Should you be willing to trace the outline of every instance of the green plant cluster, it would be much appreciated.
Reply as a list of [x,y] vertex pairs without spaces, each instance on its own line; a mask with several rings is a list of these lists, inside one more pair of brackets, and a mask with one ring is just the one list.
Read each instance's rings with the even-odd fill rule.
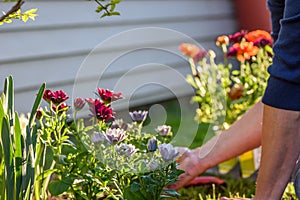
[[195,88],[196,94],[191,101],[199,104],[199,109],[196,110],[196,115],[195,119],[200,123],[208,123],[213,124],[216,131],[226,129],[241,116],[251,107],[260,100],[262,96],[267,83],[268,75],[267,69],[272,60],[272,45],[271,36],[265,31],[258,30],[250,32],[241,31],[229,36],[225,35],[218,37],[216,44],[221,48],[223,61],[224,62],[216,63],[216,53],[211,50],[201,50],[193,44],[182,44],[181,49],[184,54],[188,56],[192,74],[188,75],[186,79],[189,84]]
[[[178,151],[169,143],[172,138],[171,127],[166,125],[158,126],[155,133],[143,133],[143,123],[147,116],[147,111],[138,111],[130,112],[132,122],[126,123],[121,119],[115,120],[110,105],[114,98],[121,98],[121,93],[115,94],[108,90],[97,89],[102,100],[87,98],[89,99],[75,98],[74,103],[74,114],[72,119],[69,112],[71,107],[66,104],[67,96],[62,90],[57,91],[45,90],[46,84],[42,85],[39,91],[27,123],[25,123],[25,129],[20,121],[18,113],[14,111],[14,100],[13,77],[8,77],[5,81],[5,85],[0,104],[0,128],[0,199],[6,200],[25,199],[49,199],[63,196],[72,199],[133,199],[137,200],[142,199],[152,200],[180,195],[172,189],[167,189],[166,186],[177,181],[182,171],[177,169],[176,158]],[[90,120],[76,117],[78,112],[88,103],[91,114]],[[41,108],[40,103],[43,99],[47,102],[47,106]]]

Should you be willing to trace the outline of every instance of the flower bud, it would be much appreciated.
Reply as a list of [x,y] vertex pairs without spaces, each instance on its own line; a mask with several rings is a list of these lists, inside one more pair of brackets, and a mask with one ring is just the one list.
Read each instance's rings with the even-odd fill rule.
[[79,97],[75,99],[74,102],[74,107],[75,111],[79,111],[83,108],[85,104],[85,100],[82,98]]
[[157,147],[157,140],[152,138],[153,139],[149,139],[147,143],[147,147],[148,151],[152,152],[156,151]]

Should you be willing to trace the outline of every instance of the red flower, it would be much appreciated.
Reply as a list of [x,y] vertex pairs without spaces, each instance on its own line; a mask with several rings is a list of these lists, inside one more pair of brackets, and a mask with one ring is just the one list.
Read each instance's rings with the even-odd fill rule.
[[53,111],[59,113],[57,114],[61,114],[65,111],[69,109],[69,107],[66,103],[62,103],[57,106],[56,104],[54,104],[52,105],[52,109]]
[[198,63],[200,59],[201,61],[204,57],[205,59],[206,54],[207,56],[207,51],[203,50],[200,50],[197,55],[194,56],[193,59],[195,63]]
[[92,116],[96,118],[100,121],[110,121],[114,119],[113,111],[111,107],[106,105],[104,102],[102,102],[99,100],[98,99],[94,100],[90,98],[88,99],[86,99],[86,100],[90,107],[90,110],[92,114]]
[[49,90],[45,90],[44,93],[43,97],[48,103],[52,102],[53,104],[57,105],[67,100],[69,97],[66,96],[66,92],[65,94],[62,90],[54,91],[54,92],[48,89]]
[[231,35],[229,35],[229,41],[232,43],[240,43],[247,33],[247,31],[243,30],[239,31],[241,32],[236,32],[235,34]]
[[40,120],[42,118],[43,114],[41,109],[38,109],[36,113],[36,119]]
[[98,90],[98,94],[101,99],[106,103],[107,103],[107,104],[112,102],[123,98],[121,92],[115,93],[112,91],[107,89],[101,88],[96,89]]
[[43,95],[43,99],[49,103],[51,102],[54,96],[53,92],[51,90],[47,89],[48,90],[45,90]]
[[75,99],[74,102],[74,109],[77,111],[79,111],[84,107],[85,103],[84,99],[83,99],[79,97]]

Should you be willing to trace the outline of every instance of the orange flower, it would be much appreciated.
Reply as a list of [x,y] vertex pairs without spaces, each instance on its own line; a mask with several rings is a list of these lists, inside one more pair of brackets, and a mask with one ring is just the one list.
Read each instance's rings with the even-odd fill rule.
[[272,36],[267,32],[263,30],[254,30],[256,31],[252,31],[245,35],[245,37],[248,42],[252,42],[254,43],[259,42],[263,39],[264,40],[272,41]]
[[186,43],[182,43],[179,48],[184,55],[194,58],[196,56],[197,56],[200,51],[200,49],[195,45]]
[[217,36],[216,45],[218,46],[222,46],[220,45],[224,44],[228,45],[229,43],[229,37],[227,35],[223,35],[218,37]]
[[243,42],[241,43],[235,43],[233,46],[234,50],[235,48],[237,52],[236,53],[237,59],[241,62],[245,61],[246,60],[250,60],[251,56],[253,56],[257,55],[259,48],[256,46],[254,46],[253,42]]

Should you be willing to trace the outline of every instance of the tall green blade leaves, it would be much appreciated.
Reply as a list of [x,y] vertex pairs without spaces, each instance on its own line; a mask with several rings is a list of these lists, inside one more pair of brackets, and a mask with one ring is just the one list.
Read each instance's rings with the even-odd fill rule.
[[15,185],[16,199],[19,199],[20,194],[21,196],[22,176],[22,138],[23,140],[22,132],[20,124],[20,121],[17,113],[15,113],[14,135],[14,156],[15,174]]
[[35,115],[42,99],[46,85],[47,84],[43,83],[39,90],[39,91],[36,98],[33,106],[31,112],[29,120],[28,126],[31,127],[33,122],[35,118]]
[[9,121],[7,117],[4,117],[2,123],[2,133],[1,137],[2,141],[4,155],[5,171],[5,179],[6,197],[7,199],[12,200],[14,199],[14,175],[13,156],[13,149],[11,141],[10,132],[10,126]]

